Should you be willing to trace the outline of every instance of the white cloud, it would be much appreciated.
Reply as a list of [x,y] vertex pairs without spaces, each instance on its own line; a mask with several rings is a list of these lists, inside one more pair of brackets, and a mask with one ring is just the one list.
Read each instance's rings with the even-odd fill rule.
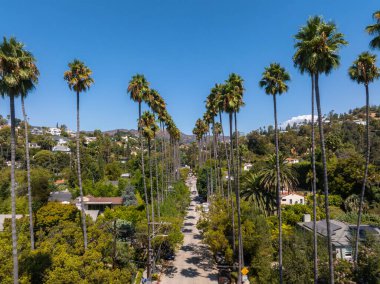
[[[279,127],[280,129],[284,129],[288,126],[287,125],[293,126],[294,123],[298,124],[296,125],[300,125],[304,124],[305,120],[306,120],[307,123],[311,121],[312,115],[310,114],[308,115],[302,115],[294,117],[281,123]],[[317,117],[315,114],[314,117],[315,121],[317,121]]]

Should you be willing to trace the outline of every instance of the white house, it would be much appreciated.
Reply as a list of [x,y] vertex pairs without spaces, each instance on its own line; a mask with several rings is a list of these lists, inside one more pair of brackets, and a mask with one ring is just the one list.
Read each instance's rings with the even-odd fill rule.
[[52,127],[50,128],[45,132],[52,135],[55,135],[60,136],[61,134],[61,130],[58,128]]
[[92,142],[96,141],[98,139],[95,137],[85,137],[85,144],[87,145]]
[[40,149],[41,148],[37,143],[29,142],[28,144],[30,149]]
[[285,161],[286,163],[291,164],[295,164],[299,163],[299,159],[295,158],[286,158]]
[[283,195],[281,198],[281,204],[284,205],[304,204],[305,204],[304,196],[296,194],[289,194],[287,195]]
[[250,163],[244,163],[243,170],[245,171],[249,171],[252,167],[253,165]]
[[34,127],[36,128],[32,128],[31,130],[31,134],[34,135],[42,135],[43,133],[42,129],[38,128]]
[[54,146],[52,150],[54,152],[61,152],[70,153],[70,151],[71,151],[69,147],[62,145],[56,145],[58,146]]

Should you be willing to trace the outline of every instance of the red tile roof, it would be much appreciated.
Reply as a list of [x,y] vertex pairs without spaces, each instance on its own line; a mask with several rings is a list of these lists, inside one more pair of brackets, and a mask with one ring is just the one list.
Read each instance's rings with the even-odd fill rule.
[[121,197],[99,197],[87,196],[88,200],[86,203],[107,203],[117,205],[122,205],[123,203],[123,198]]

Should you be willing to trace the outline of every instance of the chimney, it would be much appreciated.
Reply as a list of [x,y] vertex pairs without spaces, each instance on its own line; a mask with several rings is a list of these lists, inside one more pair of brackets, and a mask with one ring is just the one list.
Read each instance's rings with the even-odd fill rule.
[[303,218],[303,222],[310,222],[311,220],[311,215],[309,214],[304,214]]

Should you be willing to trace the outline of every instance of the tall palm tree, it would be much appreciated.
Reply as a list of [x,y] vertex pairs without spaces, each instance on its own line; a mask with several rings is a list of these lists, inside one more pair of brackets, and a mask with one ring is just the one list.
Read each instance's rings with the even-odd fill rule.
[[[144,99],[149,91],[149,84],[144,75],[137,74],[132,77],[129,83],[127,90],[132,100],[138,103],[138,114],[139,112],[138,122],[141,121],[141,104]],[[148,241],[148,251],[147,256],[148,254],[147,265],[147,276],[149,280],[151,277],[151,266],[152,262],[151,253],[150,223],[148,195],[147,190],[145,173],[144,156],[144,144],[142,138],[142,130],[139,123],[138,124],[138,129],[140,145],[141,159],[141,163],[143,182],[144,193],[146,208],[147,227]]]
[[237,181],[238,170],[235,167],[234,160],[233,133],[232,129],[233,121],[233,117],[234,113],[238,111],[242,103],[243,90],[244,90],[242,85],[243,81],[240,76],[234,73],[231,73],[225,83],[225,90],[223,93],[222,99],[225,112],[229,114],[230,138],[230,153],[231,175],[234,179],[233,185],[235,194],[236,203],[238,219],[238,260],[239,268],[238,279],[238,283],[241,283],[241,274],[240,272],[242,268],[242,251],[241,225],[240,206],[240,196]]
[[277,111],[276,95],[279,94],[280,95],[288,91],[288,87],[287,82],[290,81],[290,76],[286,70],[277,63],[273,63],[268,67],[266,67],[261,80],[259,83],[260,87],[264,88],[267,95],[272,95],[273,99],[274,110],[275,132],[275,141],[276,163],[276,174],[277,178],[276,182],[277,206],[279,225],[279,275],[280,283],[284,282],[283,281],[282,252],[282,220],[281,215],[280,192],[281,187],[280,182],[280,170],[279,157],[278,134]]
[[296,51],[293,57],[294,65],[300,70],[301,74],[308,73],[311,78],[311,154],[312,176],[312,184],[311,182],[313,199],[313,251],[314,265],[313,269],[314,275],[314,283],[318,283],[318,255],[316,217],[317,200],[316,197],[316,177],[315,154],[315,114],[314,116],[315,108],[314,104],[315,102],[315,73],[316,73],[314,61],[312,60],[313,56],[310,55],[310,50],[308,46],[305,42],[312,40],[315,35],[319,20],[318,18],[313,18],[308,21],[307,25],[303,26],[295,36],[296,41],[295,45]]
[[25,93],[31,89],[30,84],[37,81],[35,63],[33,56],[29,52],[24,49],[24,45],[16,40],[15,38],[11,37],[8,41],[5,37],[0,45],[0,68],[1,72],[0,81],[0,93],[2,96],[7,95],[10,99],[10,107],[11,135],[10,139],[11,145],[11,205],[12,221],[11,225],[12,229],[12,245],[13,267],[13,277],[14,283],[18,283],[18,259],[17,242],[16,219],[16,193],[15,170],[16,145],[15,140],[15,111],[14,102],[15,98]]
[[[237,125],[237,114],[242,106],[244,106],[243,97],[244,88],[243,85],[244,80],[238,75],[233,72],[226,81],[229,91],[232,92],[234,99],[233,106],[231,105],[233,112],[235,125],[236,161],[236,166],[234,177],[235,189],[235,194],[237,211],[238,219],[238,233],[239,255],[239,270],[240,272],[244,263],[243,255],[243,247],[241,227],[241,221],[240,198],[240,174],[241,166],[239,150],[239,137]],[[230,148],[233,156],[233,147]],[[241,282],[241,276],[239,272],[239,277]],[[235,166],[232,161],[232,167],[235,167]],[[232,135],[231,137],[231,146],[232,146]],[[232,133],[230,127],[230,136]],[[232,157],[231,161],[235,160]]]
[[32,190],[31,185],[30,162],[29,149],[28,128],[27,115],[26,115],[24,99],[28,94],[30,92],[35,88],[35,85],[38,81],[39,71],[35,64],[35,59],[31,53],[26,52],[25,57],[26,55],[26,63],[30,72],[30,76],[28,80],[23,80],[20,85],[20,89],[22,109],[23,116],[24,120],[25,146],[25,151],[27,171],[27,180],[28,200],[29,222],[31,250],[35,250],[34,231],[33,215],[32,202]]
[[319,129],[320,142],[323,170],[323,183],[325,199],[325,207],[327,234],[327,239],[329,259],[329,277],[330,283],[334,283],[333,248],[332,250],[330,221],[330,214],[328,198],[329,194],[327,168],[326,154],[321,106],[320,101],[319,78],[320,74],[329,74],[340,65],[339,51],[342,46],[347,44],[342,33],[338,32],[335,24],[331,22],[325,22],[319,15],[308,19],[307,25],[312,29],[312,36],[302,40],[302,46],[305,51],[307,51],[305,57],[309,66],[313,66],[314,73],[315,93],[317,106]]
[[139,128],[142,129],[142,133],[145,139],[147,140],[148,144],[148,156],[149,166],[150,188],[151,203],[152,221],[152,233],[154,237],[154,230],[155,226],[154,221],[155,223],[154,204],[153,183],[152,167],[151,150],[151,141],[155,138],[155,134],[158,128],[155,122],[155,118],[153,114],[153,113],[147,111],[143,113],[139,122]]
[[[149,105],[152,111],[154,116],[156,115],[154,114],[161,115],[166,109],[166,103],[157,91],[153,89],[152,88],[149,92],[147,104]],[[155,135],[153,139],[154,143],[154,162],[155,166],[156,186],[157,210],[158,218],[160,218],[160,199],[161,201],[160,195],[159,184],[158,165],[156,136]],[[155,116],[154,119],[155,121]]]
[[373,13],[373,18],[375,19],[376,23],[372,25],[370,25],[366,27],[366,31],[371,35],[374,35],[374,37],[370,42],[370,46],[375,49],[380,49],[380,11],[377,11]]
[[84,207],[83,193],[81,172],[80,155],[80,93],[85,92],[90,89],[91,85],[95,82],[91,76],[92,74],[92,70],[86,66],[83,62],[75,59],[70,63],[68,65],[69,69],[64,74],[64,78],[67,82],[70,90],[74,90],[76,93],[77,120],[76,144],[77,156],[77,169],[79,189],[80,191],[82,223],[83,229],[84,245],[85,251],[88,245],[87,234],[86,219]]
[[358,252],[359,232],[363,207],[364,198],[366,185],[367,181],[369,162],[370,156],[370,146],[369,123],[369,84],[380,77],[380,71],[376,64],[376,55],[366,52],[362,52],[358,57],[353,63],[353,65],[349,68],[348,72],[351,79],[359,84],[364,84],[365,88],[366,98],[366,158],[364,174],[360,198],[360,202],[359,206],[356,232],[355,241],[355,246],[353,258],[355,265],[357,262]]

